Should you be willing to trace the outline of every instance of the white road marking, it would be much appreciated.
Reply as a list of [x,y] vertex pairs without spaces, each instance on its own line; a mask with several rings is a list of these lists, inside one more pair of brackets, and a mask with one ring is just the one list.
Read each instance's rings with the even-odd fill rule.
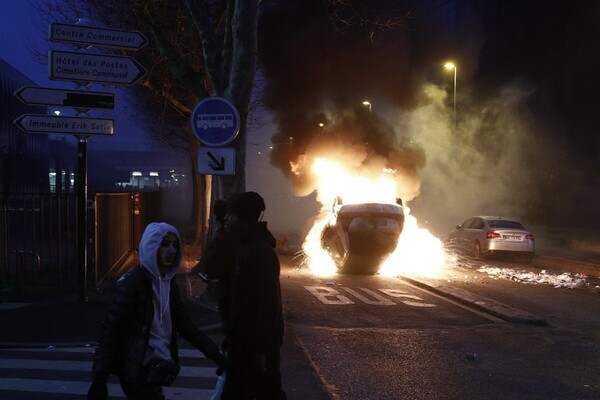
[[349,298],[340,294],[339,292],[332,288],[319,286],[303,286],[320,301],[324,304],[335,305],[340,305],[355,304]]
[[[0,359],[0,369],[13,369],[44,370],[77,371],[91,371],[92,365],[92,361],[75,361],[53,360],[41,360],[19,359]],[[210,378],[216,378],[217,377],[215,372],[217,368],[216,365],[213,367],[200,367],[182,366],[179,376],[187,377]]]
[[377,300],[373,300],[348,287],[342,287],[342,289],[346,291],[354,296],[363,302],[367,304],[376,305],[396,305],[396,303],[384,297],[369,289],[365,288],[359,288]]
[[405,304],[410,306],[421,307],[438,307],[434,304],[426,303],[425,304],[423,299],[417,296],[408,294],[406,292],[399,289],[378,289],[382,292],[386,294],[391,297],[400,298],[407,298],[412,299],[418,301],[404,300],[400,301]]
[[[335,289],[329,287],[317,286],[304,286],[308,291],[324,304],[329,305],[345,305],[356,304],[348,297],[343,295]],[[367,294],[372,297],[366,296],[354,289],[346,287],[339,287],[364,303],[372,305],[385,306],[397,305],[397,303],[379,294],[373,290],[366,288],[358,288]],[[403,290],[397,289],[378,289],[379,291],[388,296],[399,300],[402,304],[414,307],[437,307],[437,305],[424,302],[424,299],[418,296],[409,294]]]
[[[90,382],[61,381],[53,380],[26,379],[16,378],[0,378],[0,388],[4,391],[15,391],[53,393],[85,395],[89,388]],[[175,399],[180,400],[197,400],[210,399],[214,389],[203,389],[175,387],[164,387],[163,390],[167,400]],[[119,384],[108,384],[108,393],[110,397],[125,398]]]

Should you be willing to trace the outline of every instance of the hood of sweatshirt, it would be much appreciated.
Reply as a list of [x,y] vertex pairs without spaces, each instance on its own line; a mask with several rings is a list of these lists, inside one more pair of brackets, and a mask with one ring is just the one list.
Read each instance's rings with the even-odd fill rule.
[[[158,251],[164,237],[171,233],[176,236],[181,246],[181,239],[178,230],[173,226],[166,223],[159,222],[149,223],[142,236],[139,247],[139,256],[142,267],[149,271],[153,277],[162,277],[158,265]],[[182,257],[181,247],[175,261],[170,269],[168,270],[163,278],[171,279],[178,272]]]
[[[164,331],[162,334],[170,335],[170,311],[169,307],[170,287],[171,280],[176,274],[182,259],[181,242],[180,236],[178,230],[174,227],[166,223],[150,223],[146,228],[140,241],[139,252],[140,263],[142,267],[149,272],[152,277],[152,286],[154,294],[154,318],[152,331]],[[162,241],[169,233],[174,234],[177,238],[180,244],[180,250],[171,268],[162,276],[158,264],[158,251]]]

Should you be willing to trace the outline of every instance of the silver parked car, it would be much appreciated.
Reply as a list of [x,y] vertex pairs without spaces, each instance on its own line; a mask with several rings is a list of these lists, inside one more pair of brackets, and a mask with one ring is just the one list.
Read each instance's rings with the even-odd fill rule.
[[472,253],[476,258],[483,258],[490,255],[517,255],[523,257],[528,263],[532,260],[535,250],[534,236],[515,218],[496,216],[475,216],[456,226],[455,230],[451,232],[446,242],[447,247],[453,247],[459,250],[466,250]]

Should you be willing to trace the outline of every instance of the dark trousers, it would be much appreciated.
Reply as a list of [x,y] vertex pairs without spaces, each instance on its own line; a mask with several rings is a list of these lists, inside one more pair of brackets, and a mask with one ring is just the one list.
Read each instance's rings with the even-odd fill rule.
[[220,400],[287,400],[285,392],[281,389],[280,354],[279,347],[269,350],[265,355],[265,367],[263,371],[258,371],[256,367],[256,361],[254,356],[233,354],[228,353],[227,360],[227,372],[222,396]]
[[122,389],[128,400],[165,400],[161,386],[151,386],[134,381],[126,380],[120,378],[119,381]]

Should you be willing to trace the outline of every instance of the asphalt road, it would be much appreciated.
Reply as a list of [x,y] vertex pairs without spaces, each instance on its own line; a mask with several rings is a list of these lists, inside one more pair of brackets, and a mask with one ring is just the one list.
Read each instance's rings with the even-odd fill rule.
[[397,278],[386,278],[378,276],[339,276],[323,278],[316,277],[297,267],[290,258],[282,258],[281,282],[287,317],[288,328],[293,330],[332,398],[345,400],[386,399],[444,400],[457,399],[600,399],[600,344],[598,308],[599,293],[584,289],[556,289],[547,285],[531,285],[477,275],[475,268],[457,272],[457,276],[468,277],[444,283],[484,295],[544,317],[545,325],[511,323]]

